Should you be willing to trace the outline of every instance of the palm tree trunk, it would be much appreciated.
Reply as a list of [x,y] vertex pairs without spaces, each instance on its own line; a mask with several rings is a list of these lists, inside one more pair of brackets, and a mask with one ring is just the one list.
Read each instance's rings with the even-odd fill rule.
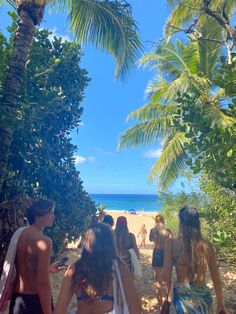
[[32,39],[34,26],[34,21],[30,12],[24,9],[21,9],[20,14],[20,18],[18,22],[18,27],[16,31],[12,55],[11,57],[9,66],[5,81],[3,86],[2,115],[0,127],[0,174],[0,192],[2,191],[2,187],[5,177],[7,167],[8,157],[10,150],[12,139],[13,131],[16,125],[17,121],[17,104],[20,92],[21,83],[23,76],[28,53]]

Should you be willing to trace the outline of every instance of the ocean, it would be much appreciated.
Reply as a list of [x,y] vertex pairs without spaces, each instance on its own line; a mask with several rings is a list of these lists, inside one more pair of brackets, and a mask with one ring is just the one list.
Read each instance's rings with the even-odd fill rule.
[[131,194],[92,194],[91,197],[95,202],[97,206],[100,203],[104,205],[106,211],[123,211],[134,210],[138,212],[142,211],[147,212],[159,212],[162,207],[162,199],[160,198],[156,195],[145,195],[137,194],[139,195]]

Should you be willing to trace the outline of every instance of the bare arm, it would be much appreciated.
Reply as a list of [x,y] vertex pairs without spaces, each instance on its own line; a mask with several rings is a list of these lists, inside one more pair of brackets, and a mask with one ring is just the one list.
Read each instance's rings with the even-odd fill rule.
[[120,262],[118,264],[120,270],[122,283],[123,283],[124,292],[127,304],[129,309],[129,313],[132,314],[141,314],[142,312],[141,301],[139,297],[136,289],[131,275],[129,270],[128,270],[127,266]]
[[64,276],[61,287],[58,299],[53,313],[56,314],[63,314],[67,313],[67,309],[73,295],[73,288],[72,283],[73,267],[71,266],[69,266]]
[[170,288],[171,279],[173,266],[173,239],[171,238],[169,238],[166,242],[164,249],[164,262],[162,274],[163,281],[166,288],[166,296]]
[[217,313],[220,313],[221,309],[223,311],[225,311],[225,307],[223,297],[222,284],[221,280],[218,266],[217,257],[214,249],[212,245],[210,243],[208,250],[208,265],[211,276],[213,283],[216,295],[217,303]]
[[51,314],[52,312],[51,301],[51,291],[49,275],[49,268],[51,256],[52,248],[52,243],[50,239],[45,237],[44,239],[38,241],[37,244],[38,249],[37,270],[37,283],[38,293],[43,312],[45,314]]

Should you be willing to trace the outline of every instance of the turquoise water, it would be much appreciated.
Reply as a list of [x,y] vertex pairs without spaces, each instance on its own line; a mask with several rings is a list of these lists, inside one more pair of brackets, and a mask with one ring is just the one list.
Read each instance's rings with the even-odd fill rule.
[[134,209],[136,211],[140,211],[144,210],[146,212],[155,212],[159,211],[162,207],[162,200],[156,195],[147,195],[121,194],[92,194],[91,197],[95,202],[97,204],[102,203],[106,208],[106,210],[121,211],[125,211]]

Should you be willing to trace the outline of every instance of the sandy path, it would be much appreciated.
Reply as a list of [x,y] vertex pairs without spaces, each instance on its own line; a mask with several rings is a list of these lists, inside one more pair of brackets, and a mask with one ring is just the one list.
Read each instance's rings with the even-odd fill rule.
[[[157,314],[156,307],[157,303],[155,295],[155,288],[152,269],[151,265],[152,245],[147,239],[147,249],[140,249],[141,257],[141,262],[144,276],[140,281],[136,282],[137,289],[142,299],[143,313]],[[222,276],[223,283],[224,289],[224,293],[225,301],[229,314],[236,314],[236,272],[234,268],[229,266],[223,265],[220,269]],[[133,214],[121,214],[127,217],[128,222],[129,230],[137,236],[139,229],[144,222],[145,222],[148,233],[153,226],[154,222],[154,218],[155,214],[142,214],[134,215]],[[58,292],[63,275],[62,273],[52,275],[52,281],[54,301],[57,298]],[[70,249],[67,253],[69,256],[71,264],[77,259],[79,255],[79,251],[76,249]],[[207,283],[212,290],[213,297],[215,301],[214,291],[212,288],[212,282],[208,273],[208,278]],[[115,221],[121,213],[113,212],[112,211],[112,215]],[[137,239],[137,243],[139,244],[139,239]]]

